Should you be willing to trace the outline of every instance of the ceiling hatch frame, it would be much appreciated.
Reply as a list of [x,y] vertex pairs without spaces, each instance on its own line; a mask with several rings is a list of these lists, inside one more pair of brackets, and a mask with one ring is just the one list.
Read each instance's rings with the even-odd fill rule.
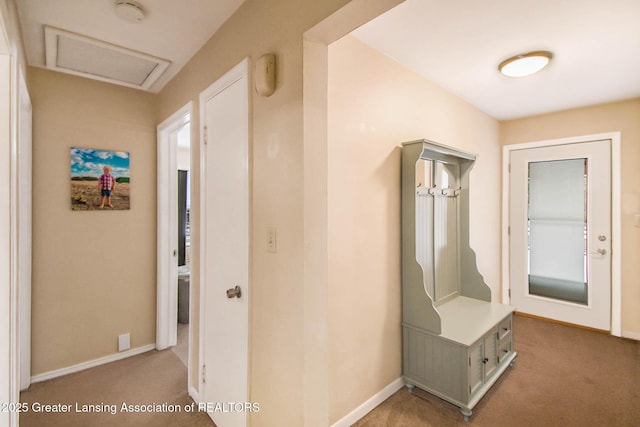
[[87,78],[129,87],[148,91],[151,86],[155,83],[171,64],[170,61],[74,33],[47,26],[45,26],[45,64],[48,69]]

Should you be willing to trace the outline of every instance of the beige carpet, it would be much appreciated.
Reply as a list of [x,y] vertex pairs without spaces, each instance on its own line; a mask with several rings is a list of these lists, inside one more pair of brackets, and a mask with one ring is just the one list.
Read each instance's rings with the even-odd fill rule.
[[179,358],[186,367],[188,364],[188,350],[189,328],[189,324],[177,323],[177,342],[175,346],[171,347],[171,349]]
[[622,339],[534,319],[516,316],[514,323],[515,343],[518,358],[514,368],[509,369],[475,408],[469,423],[464,422],[458,408],[425,392],[419,391],[410,394],[403,388],[357,423],[357,427],[415,426],[428,427],[467,426],[492,426],[539,427],[572,426],[589,427],[640,426],[640,342]]
[[[184,408],[194,402],[187,394],[187,371],[185,366],[176,354],[170,350],[163,351],[151,351],[140,355],[48,381],[34,384],[25,392],[21,393],[21,401],[29,404],[30,408],[38,408],[38,404],[71,405],[71,413],[36,413],[32,410],[20,415],[20,427],[26,427],[123,426],[145,426],[149,427],[178,426],[208,427],[215,426],[205,412],[186,413]],[[121,406],[124,402],[128,405],[167,404],[182,408],[181,412],[130,413],[121,411]],[[76,413],[76,401],[81,411],[84,404],[92,404],[107,409],[103,412]],[[111,415],[109,407],[104,405],[117,405],[116,415]]]
[[[427,393],[418,391],[411,395],[403,388],[357,423],[357,427],[404,427],[490,426],[539,427],[571,426],[590,427],[640,426],[640,342],[628,340],[517,316],[514,323],[516,349],[519,354],[515,367],[508,370],[476,407],[470,422],[465,424],[456,407]],[[170,349],[159,352],[155,351],[42,383],[35,384],[21,396],[23,402],[82,404],[87,403],[123,404],[168,403],[183,406],[192,403],[186,392],[186,367]],[[21,416],[21,427],[94,426],[214,426],[205,413],[122,414],[118,409],[118,414],[46,414],[29,412]]]

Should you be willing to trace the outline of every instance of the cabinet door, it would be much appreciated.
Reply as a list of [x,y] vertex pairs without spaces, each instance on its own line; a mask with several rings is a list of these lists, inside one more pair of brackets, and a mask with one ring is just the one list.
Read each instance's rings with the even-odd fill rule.
[[469,381],[469,396],[472,396],[483,383],[484,379],[483,370],[483,340],[480,340],[471,347],[469,349],[469,365],[468,369]]
[[496,370],[498,365],[497,348],[497,344],[498,338],[497,331],[492,331],[483,338],[483,349],[484,379],[488,378],[494,374]]
[[494,329],[469,348],[469,396],[472,396],[483,383],[489,378],[496,373],[498,365],[499,353],[498,355],[499,335],[498,329]]

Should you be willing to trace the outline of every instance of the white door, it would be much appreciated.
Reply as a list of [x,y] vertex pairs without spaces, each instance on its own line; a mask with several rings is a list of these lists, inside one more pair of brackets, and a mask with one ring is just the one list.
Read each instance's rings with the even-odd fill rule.
[[248,60],[244,60],[202,93],[200,97],[201,124],[204,136],[201,147],[203,172],[201,193],[203,234],[201,268],[201,301],[202,339],[201,343],[203,367],[202,375],[201,402],[225,402],[226,408],[209,408],[209,414],[218,427],[246,426],[246,412],[240,410],[248,399],[248,347],[249,281],[249,201]]
[[510,151],[510,271],[511,303],[521,312],[603,330],[611,329],[611,141],[605,140]]

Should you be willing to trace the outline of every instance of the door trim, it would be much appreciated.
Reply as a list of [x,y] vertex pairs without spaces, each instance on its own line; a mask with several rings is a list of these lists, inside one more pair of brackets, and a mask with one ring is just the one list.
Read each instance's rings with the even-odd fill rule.
[[[8,52],[4,31],[4,16],[0,7],[0,92],[3,96],[0,102],[0,151],[3,159],[0,174],[0,200],[4,200],[0,208],[0,296],[0,348],[9,349],[0,353],[0,383],[4,385],[0,389],[0,402],[18,402],[20,381],[19,348],[19,323],[18,284],[16,278],[16,260],[17,248],[15,230],[15,218],[17,210],[16,199],[16,180],[15,173],[17,164],[15,131],[16,127],[16,87],[14,79],[16,68],[15,56]],[[0,425],[18,426],[18,412],[0,413]]]
[[172,200],[171,194],[177,194],[177,184],[173,178],[173,170],[177,171],[176,153],[178,149],[169,142],[169,136],[179,128],[187,123],[192,113],[192,103],[191,101],[157,126],[157,308],[156,349],[161,350],[176,344],[177,294],[177,263],[172,251],[177,248],[177,217],[174,213],[177,209],[177,200]]
[[[193,122],[193,101],[185,105],[157,126],[157,294],[156,349],[160,350],[176,344],[177,338],[177,262],[172,251],[177,248],[177,179],[170,179],[177,170],[176,144],[170,144],[169,135],[188,122]],[[189,392],[194,389],[191,376],[192,368],[191,358],[193,342],[193,328],[189,327],[187,362],[187,384]],[[189,316],[191,319],[192,305],[190,296]],[[193,169],[193,156],[191,156],[191,169]],[[191,129],[191,141],[194,133]],[[176,193],[176,198],[170,195]]]
[[574,137],[537,141],[503,146],[502,191],[502,303],[510,303],[510,255],[509,232],[509,196],[510,180],[509,167],[511,151],[518,150],[580,143],[603,140],[611,141],[611,225],[611,242],[612,246],[611,265],[611,335],[621,337],[621,331],[621,183],[621,133],[618,131]]
[[17,138],[17,160],[16,183],[17,201],[16,212],[17,222],[16,226],[17,262],[16,260],[19,309],[18,327],[19,331],[20,375],[20,390],[25,390],[30,386],[31,380],[31,313],[32,269],[32,149],[32,105],[23,71],[18,69],[17,96],[18,109],[16,134]]

